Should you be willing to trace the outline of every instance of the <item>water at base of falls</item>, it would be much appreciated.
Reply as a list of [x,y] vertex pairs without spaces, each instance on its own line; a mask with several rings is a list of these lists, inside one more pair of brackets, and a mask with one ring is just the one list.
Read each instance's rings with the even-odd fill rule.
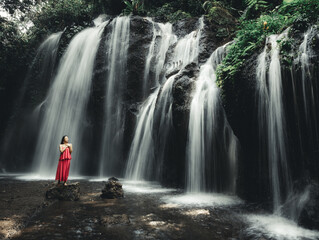
[[287,219],[276,215],[244,215],[244,218],[247,220],[249,227],[243,231],[249,236],[254,236],[253,240],[254,239],[265,239],[288,240],[319,240],[319,231],[306,229],[299,226],[293,221]]

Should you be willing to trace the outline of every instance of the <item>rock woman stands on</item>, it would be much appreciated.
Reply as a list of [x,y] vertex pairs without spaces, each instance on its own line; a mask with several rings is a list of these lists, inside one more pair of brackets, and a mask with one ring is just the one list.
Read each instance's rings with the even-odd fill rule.
[[73,152],[73,148],[71,143],[69,143],[69,139],[66,135],[62,137],[61,144],[59,145],[59,149],[61,153],[60,156],[56,174],[56,176],[55,180],[58,180],[58,184],[60,184],[61,181],[64,182],[65,187],[67,185],[66,183],[68,178],[70,166],[71,154]]

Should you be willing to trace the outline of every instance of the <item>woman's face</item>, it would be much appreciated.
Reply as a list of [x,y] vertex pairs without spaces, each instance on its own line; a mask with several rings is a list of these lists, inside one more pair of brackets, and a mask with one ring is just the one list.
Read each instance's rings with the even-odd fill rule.
[[69,139],[68,140],[68,136],[65,136],[64,141],[66,143],[68,143]]

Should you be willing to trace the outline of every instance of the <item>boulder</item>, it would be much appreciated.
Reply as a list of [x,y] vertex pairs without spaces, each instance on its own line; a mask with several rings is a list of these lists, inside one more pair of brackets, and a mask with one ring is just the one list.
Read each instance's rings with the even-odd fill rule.
[[122,188],[122,184],[119,182],[117,178],[113,177],[112,177],[110,178],[109,178],[105,185],[105,188],[103,189],[102,190],[101,198],[112,199],[118,198],[122,198],[124,197],[124,193]]
[[46,198],[49,199],[55,199],[69,201],[75,201],[79,200],[80,196],[80,187],[78,182],[74,183],[71,183],[65,186],[62,184],[55,185],[50,188],[46,191]]

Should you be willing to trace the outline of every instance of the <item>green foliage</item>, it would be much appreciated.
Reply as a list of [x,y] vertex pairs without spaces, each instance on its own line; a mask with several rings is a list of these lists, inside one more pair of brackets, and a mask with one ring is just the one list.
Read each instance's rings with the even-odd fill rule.
[[22,0],[24,1],[16,0],[1,0],[0,3],[0,7],[7,11],[9,14],[13,14],[16,11],[25,12],[30,10],[31,6],[35,5],[35,1],[29,0]]
[[0,77],[0,89],[6,89],[9,83],[14,86],[20,81],[22,81],[25,73],[27,69],[28,64],[32,58],[34,51],[35,41],[27,35],[22,35],[19,33],[17,23],[9,21],[0,17]]
[[202,7],[203,0],[176,0],[174,1],[168,1],[161,6],[156,8],[149,6],[147,10],[148,14],[147,15],[152,17],[156,17],[162,21],[166,21],[173,22],[186,18],[193,17],[197,16],[196,17],[200,16],[205,13]]
[[245,0],[245,4],[246,4],[248,8],[253,8],[257,11],[261,9],[264,9],[268,7],[269,5],[270,4],[266,1],[260,0]]
[[283,1],[281,0],[244,0],[244,1],[246,8],[244,13],[242,17],[244,19],[253,19],[258,17],[263,13],[270,10],[274,9],[276,6],[281,5]]
[[123,11],[124,14],[127,15],[131,14],[136,15],[144,15],[145,11],[144,10],[144,1],[140,0],[124,0],[124,5],[125,3],[126,7]]
[[[229,7],[220,1],[206,1],[202,6],[206,13],[206,15],[205,15],[209,21],[213,21],[218,24],[221,25],[230,25],[234,24],[235,20],[233,16],[229,11]],[[221,29],[218,29],[219,34],[226,35],[223,32],[225,31]]]
[[190,13],[184,12],[180,10],[179,10],[175,12],[170,16],[169,15],[169,20],[170,22],[174,22],[179,20],[188,18],[192,17]]
[[269,4],[267,1],[259,0],[245,0],[245,3],[247,7],[243,16],[243,18],[250,19],[258,17],[260,14],[268,8],[269,8]]
[[91,12],[92,10],[92,5],[89,4],[82,0],[49,0],[41,9],[39,8],[37,12],[30,18],[34,23],[35,27],[39,29],[43,29],[48,32],[55,32],[63,30],[65,27],[73,25],[89,25],[92,20]]

